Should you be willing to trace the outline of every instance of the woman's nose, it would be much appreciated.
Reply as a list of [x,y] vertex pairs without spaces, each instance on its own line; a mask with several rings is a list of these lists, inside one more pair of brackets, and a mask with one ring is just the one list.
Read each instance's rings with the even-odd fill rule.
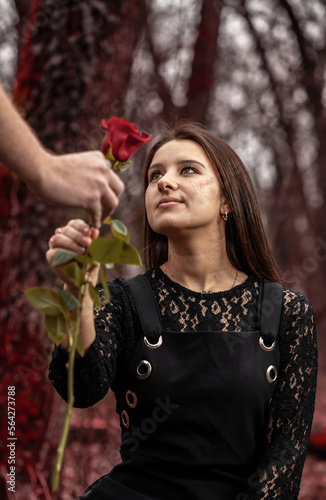
[[169,189],[175,190],[177,187],[177,183],[172,174],[169,174],[165,173],[159,180],[157,184],[159,190],[162,191]]

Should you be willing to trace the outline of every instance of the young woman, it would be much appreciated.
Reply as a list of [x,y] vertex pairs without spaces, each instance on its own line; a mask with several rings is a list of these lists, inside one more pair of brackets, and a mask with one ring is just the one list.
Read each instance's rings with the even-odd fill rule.
[[[91,299],[86,300],[82,322],[82,337],[88,352],[76,362],[76,406],[87,407],[103,399],[110,386],[115,393],[122,431],[121,463],[91,486],[80,499],[174,500],[179,499],[196,500],[297,499],[313,416],[317,373],[317,350],[313,308],[305,297],[280,285],[280,275],[266,240],[253,187],[241,160],[226,143],[199,125],[183,122],[166,131],[150,150],[145,163],[145,274],[127,281],[119,277],[110,284],[111,302],[96,312],[94,322]],[[47,258],[50,263],[59,247],[82,253],[97,233],[79,219],[58,230],[51,239]],[[66,369],[67,353],[65,345],[55,348],[49,376],[59,393],[66,399]]]

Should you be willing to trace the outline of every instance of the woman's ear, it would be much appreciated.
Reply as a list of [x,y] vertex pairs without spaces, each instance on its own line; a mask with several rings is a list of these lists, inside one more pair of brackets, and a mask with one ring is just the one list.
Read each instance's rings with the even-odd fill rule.
[[231,211],[228,201],[224,198],[223,199],[221,205],[220,213],[221,215],[225,215],[225,213],[229,214]]

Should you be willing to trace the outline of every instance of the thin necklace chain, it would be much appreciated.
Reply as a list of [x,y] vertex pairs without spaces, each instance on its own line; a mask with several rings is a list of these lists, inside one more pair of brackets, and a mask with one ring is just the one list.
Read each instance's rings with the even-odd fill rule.
[[[232,289],[235,285],[237,281],[238,275],[238,270],[236,269],[235,277],[232,285],[230,289]],[[168,273],[166,271],[166,264],[168,263],[165,263],[164,266],[164,273],[169,277]],[[201,292],[202,294],[207,293],[212,293],[212,291],[208,291],[202,290]]]

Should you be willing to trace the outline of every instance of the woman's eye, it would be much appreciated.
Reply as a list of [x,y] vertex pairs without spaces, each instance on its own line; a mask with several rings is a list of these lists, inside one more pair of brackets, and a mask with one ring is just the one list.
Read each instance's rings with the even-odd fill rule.
[[152,173],[151,173],[150,177],[149,182],[151,182],[155,180],[157,180],[161,178],[162,174],[160,171],[156,171]]
[[198,172],[194,168],[190,165],[189,165],[187,166],[182,169],[182,173],[190,174]]

